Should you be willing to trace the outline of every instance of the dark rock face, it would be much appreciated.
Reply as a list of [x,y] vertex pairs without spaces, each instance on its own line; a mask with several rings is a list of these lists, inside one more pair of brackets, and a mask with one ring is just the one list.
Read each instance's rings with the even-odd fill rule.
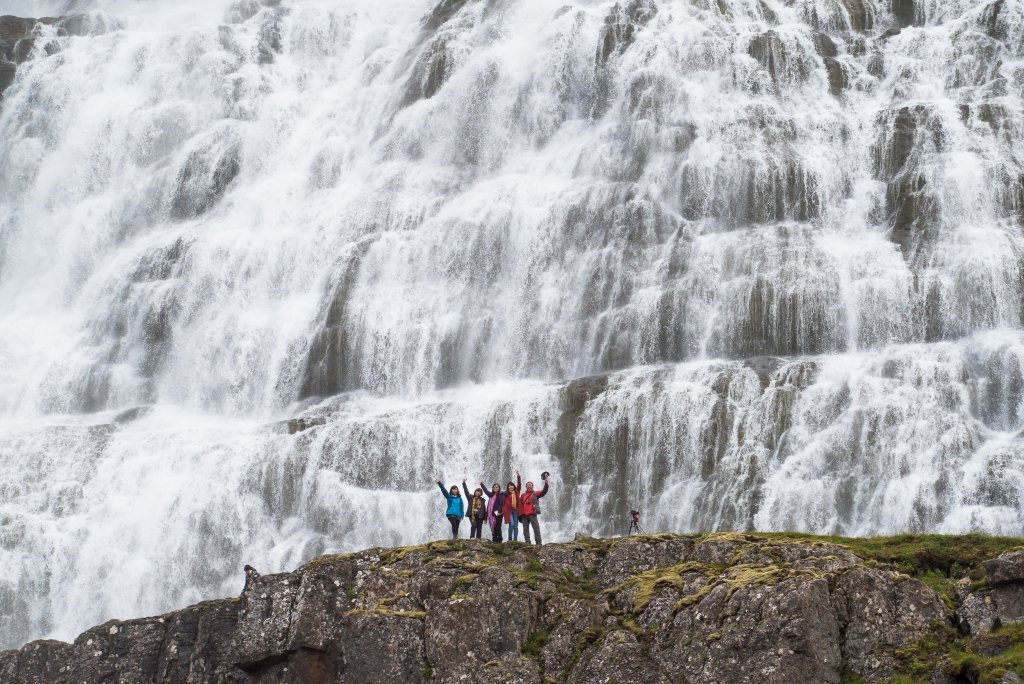
[[351,338],[348,323],[348,309],[351,303],[350,295],[358,278],[361,261],[368,249],[370,243],[363,243],[339,264],[339,274],[329,301],[323,324],[311,343],[300,398],[328,396],[359,387],[361,369],[358,364],[357,341]]
[[636,32],[648,23],[657,13],[657,7],[652,0],[632,0],[624,5],[616,4],[605,18],[605,26],[596,58],[597,65],[604,65],[616,54],[624,52],[635,40]]
[[849,77],[842,63],[838,60],[832,57],[825,57],[824,61],[826,68],[830,89],[830,93],[834,96],[838,97],[849,84]]
[[[887,679],[894,674],[894,659],[888,655],[898,649],[905,648],[927,635],[930,623],[946,619],[947,610],[940,597],[923,583],[916,581],[901,581],[896,573],[872,569],[856,568],[844,573],[840,578],[834,597],[838,614],[846,625],[844,655],[853,670],[872,680]],[[886,629],[879,629],[880,624],[886,625]]]
[[938,204],[932,193],[928,176],[922,168],[922,159],[943,150],[944,134],[940,120],[928,106],[916,105],[884,112],[880,118],[881,130],[875,156],[876,176],[887,182],[886,208],[891,229],[890,238],[900,246],[908,261],[927,256],[923,250],[932,242],[930,232],[936,229],[938,214]]
[[897,22],[900,26],[909,26],[914,25],[918,17],[918,11],[913,0],[892,0],[891,8],[894,16]]
[[198,217],[219,202],[241,170],[241,143],[234,131],[229,129],[213,136],[191,152],[178,173],[170,203],[171,215],[179,219],[188,219]]
[[598,70],[596,101],[593,115],[600,116],[610,107],[612,86],[607,68],[610,62],[630,48],[636,39],[637,34],[657,15],[657,5],[651,0],[632,0],[626,3],[616,3],[605,17],[605,22],[595,55],[595,63]]
[[899,654],[955,619],[972,633],[989,630],[1003,615],[1024,614],[1024,552],[1009,553],[985,564],[994,597],[980,598],[965,582],[956,586],[956,615],[936,592],[920,581],[880,567],[869,567],[846,547],[828,542],[752,535],[634,537],[607,541],[585,539],[540,548],[461,541],[320,558],[294,572],[261,577],[241,598],[207,602],[163,616],[105,623],[80,635],[73,644],[42,640],[0,655],[0,680],[11,683],[132,682],[451,682],[470,681],[599,683],[604,682],[839,682],[851,673],[874,683],[899,673]]
[[973,634],[985,634],[1002,625],[1024,622],[1024,550],[1005,553],[996,558],[984,562],[984,567],[986,582],[990,588],[971,593],[968,585],[959,585],[960,600],[964,608],[960,612],[965,628]]
[[30,45],[32,30],[36,23],[34,20],[11,16],[1,16],[0,21],[0,97],[13,81],[15,77],[17,64],[24,61],[27,51],[25,46]]
[[16,65],[9,62],[0,62],[0,95],[13,83],[16,72]]
[[244,674],[227,660],[227,648],[237,621],[238,600],[229,599],[204,603],[164,616],[127,621],[112,621],[86,631],[71,644],[52,641],[33,642],[20,650],[0,653],[0,681],[30,684],[50,684],[58,682],[180,682],[184,681],[221,682],[244,681]]
[[706,595],[690,609],[681,611],[672,623],[658,630],[665,650],[658,650],[658,659],[670,673],[672,681],[702,681],[721,680],[724,673],[729,681],[758,681],[767,673],[783,673],[792,681],[838,682],[840,655],[839,624],[830,606],[828,587],[825,581],[807,576],[781,580],[779,584],[766,586],[746,585],[734,589],[728,582],[712,585]]
[[32,31],[36,24],[36,20],[10,16],[1,16],[0,21],[0,59],[10,63],[24,60],[17,58],[25,52],[20,47],[23,41],[30,39]]
[[990,595],[986,592],[970,592],[970,579],[966,578],[958,582],[955,590],[959,604],[957,615],[959,626],[964,632],[974,635],[986,634],[992,631],[997,623],[994,604]]
[[[785,40],[775,29],[752,37],[748,46],[748,52],[769,75],[773,84],[793,85],[801,83],[806,80],[812,68],[813,63],[809,55],[802,53],[792,42]],[[823,34],[819,34],[815,41],[817,50],[831,52],[827,56],[834,57],[837,49],[832,40]]]
[[[49,17],[37,19],[25,18],[6,15],[0,17],[0,98],[13,81],[17,65],[31,58],[39,34],[36,29],[41,25],[55,26],[57,38],[103,33],[115,27],[108,26],[105,19],[79,14],[62,17]],[[59,51],[58,43],[51,41],[41,46],[43,53],[48,55]]]

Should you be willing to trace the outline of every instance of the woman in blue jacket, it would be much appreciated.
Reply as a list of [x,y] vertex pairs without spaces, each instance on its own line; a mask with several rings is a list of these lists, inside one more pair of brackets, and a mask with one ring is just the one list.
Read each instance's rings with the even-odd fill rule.
[[451,524],[452,534],[452,538],[458,538],[458,532],[461,521],[464,516],[464,502],[458,486],[452,486],[449,491],[444,485],[442,481],[438,479],[437,483],[442,493],[446,500],[447,506],[445,514]]

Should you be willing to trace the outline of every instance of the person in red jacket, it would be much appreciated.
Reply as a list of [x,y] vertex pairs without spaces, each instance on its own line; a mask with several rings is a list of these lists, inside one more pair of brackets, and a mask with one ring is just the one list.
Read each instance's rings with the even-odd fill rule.
[[508,541],[518,541],[519,515],[521,504],[521,477],[518,470],[516,470],[516,483],[508,482],[502,509],[504,522],[508,525]]
[[540,512],[539,499],[548,493],[548,475],[547,471],[541,475],[544,483],[543,489],[539,492],[535,490],[533,482],[527,482],[525,490],[519,498],[519,520],[523,525],[524,540],[527,544],[531,544],[531,526],[538,546],[542,544],[541,534],[537,517]]

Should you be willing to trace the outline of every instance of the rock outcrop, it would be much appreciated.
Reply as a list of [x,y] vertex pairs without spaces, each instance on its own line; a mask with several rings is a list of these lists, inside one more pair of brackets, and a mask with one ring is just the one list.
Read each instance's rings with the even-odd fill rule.
[[0,98],[13,81],[17,70],[17,65],[23,63],[31,57],[38,44],[44,54],[51,54],[59,50],[58,39],[70,36],[81,36],[93,33],[102,33],[114,27],[108,24],[109,20],[107,17],[78,14],[63,17],[25,18],[7,15],[0,16]]
[[[951,560],[949,548],[965,548],[963,538],[909,537],[886,540],[836,540],[786,535],[713,534],[684,536],[660,535],[607,540],[585,539],[542,547],[461,540],[319,558],[293,572],[264,576],[239,598],[210,601],[159,617],[109,622],[84,632],[71,644],[43,640],[0,654],[0,681],[13,683],[112,682],[568,682],[575,684],[606,682],[879,682],[898,676],[935,681],[1013,681],[1024,630],[1014,624],[1024,618],[1024,551],[1011,550],[1020,540],[986,540],[969,559]],[[977,553],[1008,551],[981,564]]]
[[15,76],[17,64],[24,60],[28,51],[26,47],[31,39],[31,33],[36,22],[30,19],[24,19],[12,16],[0,16],[0,97],[13,81]]

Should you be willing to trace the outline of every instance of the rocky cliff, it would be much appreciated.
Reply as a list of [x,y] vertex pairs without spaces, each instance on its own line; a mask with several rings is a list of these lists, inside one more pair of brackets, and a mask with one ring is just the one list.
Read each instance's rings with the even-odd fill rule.
[[713,534],[684,536],[647,536],[605,540],[585,538],[541,548],[464,540],[319,558],[293,572],[264,576],[242,597],[210,601],[158,617],[109,622],[84,632],[72,643],[38,641],[0,655],[0,681],[13,683],[98,682],[572,682],[834,682],[849,681],[1016,682],[1024,664],[1024,570],[1022,540],[981,537],[908,537],[862,540],[782,535]]

